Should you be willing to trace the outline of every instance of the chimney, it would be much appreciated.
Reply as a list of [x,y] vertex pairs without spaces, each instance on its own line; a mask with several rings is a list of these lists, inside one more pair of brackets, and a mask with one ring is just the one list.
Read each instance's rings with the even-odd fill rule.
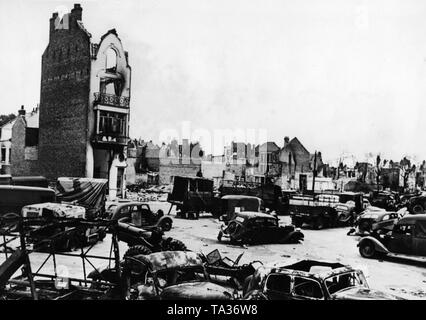
[[82,20],[82,9],[80,4],[74,4],[74,8],[71,10],[71,14],[74,18],[74,20]]
[[285,137],[284,138],[284,147],[286,147],[288,145],[289,141],[289,137],[287,136]]
[[25,116],[26,112],[24,108],[24,105],[22,105],[20,110],[18,111],[18,115],[23,116]]

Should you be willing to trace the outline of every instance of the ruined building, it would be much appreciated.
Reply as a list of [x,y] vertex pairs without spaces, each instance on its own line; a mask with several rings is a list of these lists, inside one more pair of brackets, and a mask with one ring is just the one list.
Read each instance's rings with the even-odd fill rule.
[[129,132],[129,113],[131,69],[128,63],[128,54],[124,49],[115,29],[109,31],[101,37],[100,43],[91,43],[91,35],[82,24],[82,7],[76,3],[71,12],[61,17],[55,12],[50,19],[49,42],[42,56],[42,65],[39,125],[38,158],[39,173],[52,181],[62,176],[71,177],[92,177],[109,179],[110,197],[115,198],[123,190],[125,181],[126,154]]

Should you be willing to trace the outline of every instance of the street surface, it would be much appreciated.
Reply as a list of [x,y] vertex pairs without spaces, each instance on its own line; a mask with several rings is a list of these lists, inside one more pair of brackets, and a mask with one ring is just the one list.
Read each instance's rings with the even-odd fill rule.
[[[176,218],[173,209],[171,215],[174,219],[173,228],[166,235],[183,241],[190,250],[207,254],[215,249],[219,250],[222,256],[235,260],[239,254],[244,253],[239,264],[248,263],[255,260],[259,260],[265,263],[298,259],[310,259],[339,262],[361,268],[367,276],[370,287],[381,290],[410,299],[426,299],[426,263],[422,264],[399,260],[384,260],[366,259],[361,257],[356,246],[358,236],[347,236],[348,228],[339,228],[320,230],[302,230],[305,235],[305,241],[301,244],[276,244],[245,246],[232,245],[218,242],[216,237],[221,223],[207,214],[202,215],[199,220],[188,220]],[[77,258],[58,255],[56,261],[59,275],[83,278],[81,258]],[[111,243],[109,235],[105,240],[96,244],[90,252],[105,256],[109,255]],[[30,257],[34,273],[48,255],[42,253],[32,253]],[[156,211],[161,208],[167,215],[169,204],[165,202],[150,202],[151,210]],[[91,258],[90,262],[97,267],[107,266],[108,261]],[[42,269],[42,273],[53,272],[53,262],[51,258]],[[290,218],[286,216],[280,216],[280,224],[290,223]],[[127,248],[127,244],[120,243],[120,254],[122,257]],[[88,272],[92,271],[90,264],[86,262]],[[5,259],[2,254],[1,260]]]

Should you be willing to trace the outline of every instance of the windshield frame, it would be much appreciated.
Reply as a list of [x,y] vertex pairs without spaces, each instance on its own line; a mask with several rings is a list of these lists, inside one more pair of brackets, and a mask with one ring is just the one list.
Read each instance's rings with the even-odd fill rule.
[[[327,292],[330,297],[342,291],[352,288],[369,288],[368,283],[363,273],[357,270],[352,270],[350,271],[346,271],[344,272],[331,275],[323,279],[323,281],[325,288]],[[346,275],[349,274],[356,274],[361,280],[363,284],[362,285],[354,286],[349,286],[345,288],[343,288],[331,294],[329,290],[329,286],[327,284],[327,280],[334,277],[339,276]]]

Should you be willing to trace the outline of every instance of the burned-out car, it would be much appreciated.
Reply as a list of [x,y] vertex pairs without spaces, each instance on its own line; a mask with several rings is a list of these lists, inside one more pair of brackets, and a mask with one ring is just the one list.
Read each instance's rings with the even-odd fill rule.
[[217,238],[220,242],[224,237],[229,239],[231,243],[253,244],[268,243],[298,243],[304,239],[303,233],[292,225],[280,226],[279,223],[279,219],[275,216],[269,214],[258,212],[245,211],[236,213],[233,219],[229,221],[227,225],[222,225]]
[[260,267],[254,274],[247,279],[244,291],[244,298],[248,300],[391,300],[398,299],[398,297],[376,290],[370,289],[366,279],[362,271],[343,264],[310,260],[303,260],[292,264],[278,266]]
[[384,229],[379,229],[372,233],[368,236],[362,237],[358,243],[359,251],[362,256],[366,258],[371,258],[379,256],[390,256],[404,258],[413,258],[426,257],[426,214],[418,215],[412,215],[408,214],[397,221],[393,226],[392,230]]
[[169,231],[172,227],[173,221],[171,217],[165,216],[161,209],[154,213],[150,207],[147,203],[139,202],[128,202],[113,204],[110,205],[108,209],[109,219],[116,220],[121,222],[132,223],[134,226],[150,230],[150,229],[159,228],[163,231]]
[[127,278],[127,299],[132,300],[149,300],[153,299],[164,300],[191,300],[195,299],[216,300],[228,300],[233,299],[234,293],[231,289],[212,283],[200,257],[197,253],[185,251],[164,251],[146,255],[139,255],[131,257],[126,257],[125,268],[122,275]]
[[210,277],[212,282],[221,284],[225,283],[232,286],[238,290],[242,290],[245,279],[254,273],[257,268],[256,267],[257,264],[264,265],[261,261],[256,260],[249,263],[243,264],[239,264],[241,258],[243,254],[242,252],[234,261],[227,257],[222,257],[218,249],[216,249],[206,255],[200,253],[200,256],[204,263],[206,270]]
[[411,198],[407,200],[407,207],[411,214],[422,214],[426,213],[426,195],[424,192],[423,194],[411,197]]
[[[87,227],[89,226],[78,222],[87,218],[87,213],[85,207],[61,203],[49,203],[44,203],[29,205],[22,208],[21,214],[23,218],[27,219],[30,223],[28,223],[27,238],[29,242],[44,244],[43,240],[52,237],[56,238],[54,251],[70,251],[73,249],[92,244],[104,239],[106,234],[106,229],[101,227]],[[36,250],[44,250],[49,249],[40,245]]]
[[398,220],[401,216],[398,212],[388,211],[384,210],[366,210],[363,214],[359,216],[355,222],[355,227],[359,234],[372,233],[374,230],[390,228],[388,229],[392,231],[393,226]]

